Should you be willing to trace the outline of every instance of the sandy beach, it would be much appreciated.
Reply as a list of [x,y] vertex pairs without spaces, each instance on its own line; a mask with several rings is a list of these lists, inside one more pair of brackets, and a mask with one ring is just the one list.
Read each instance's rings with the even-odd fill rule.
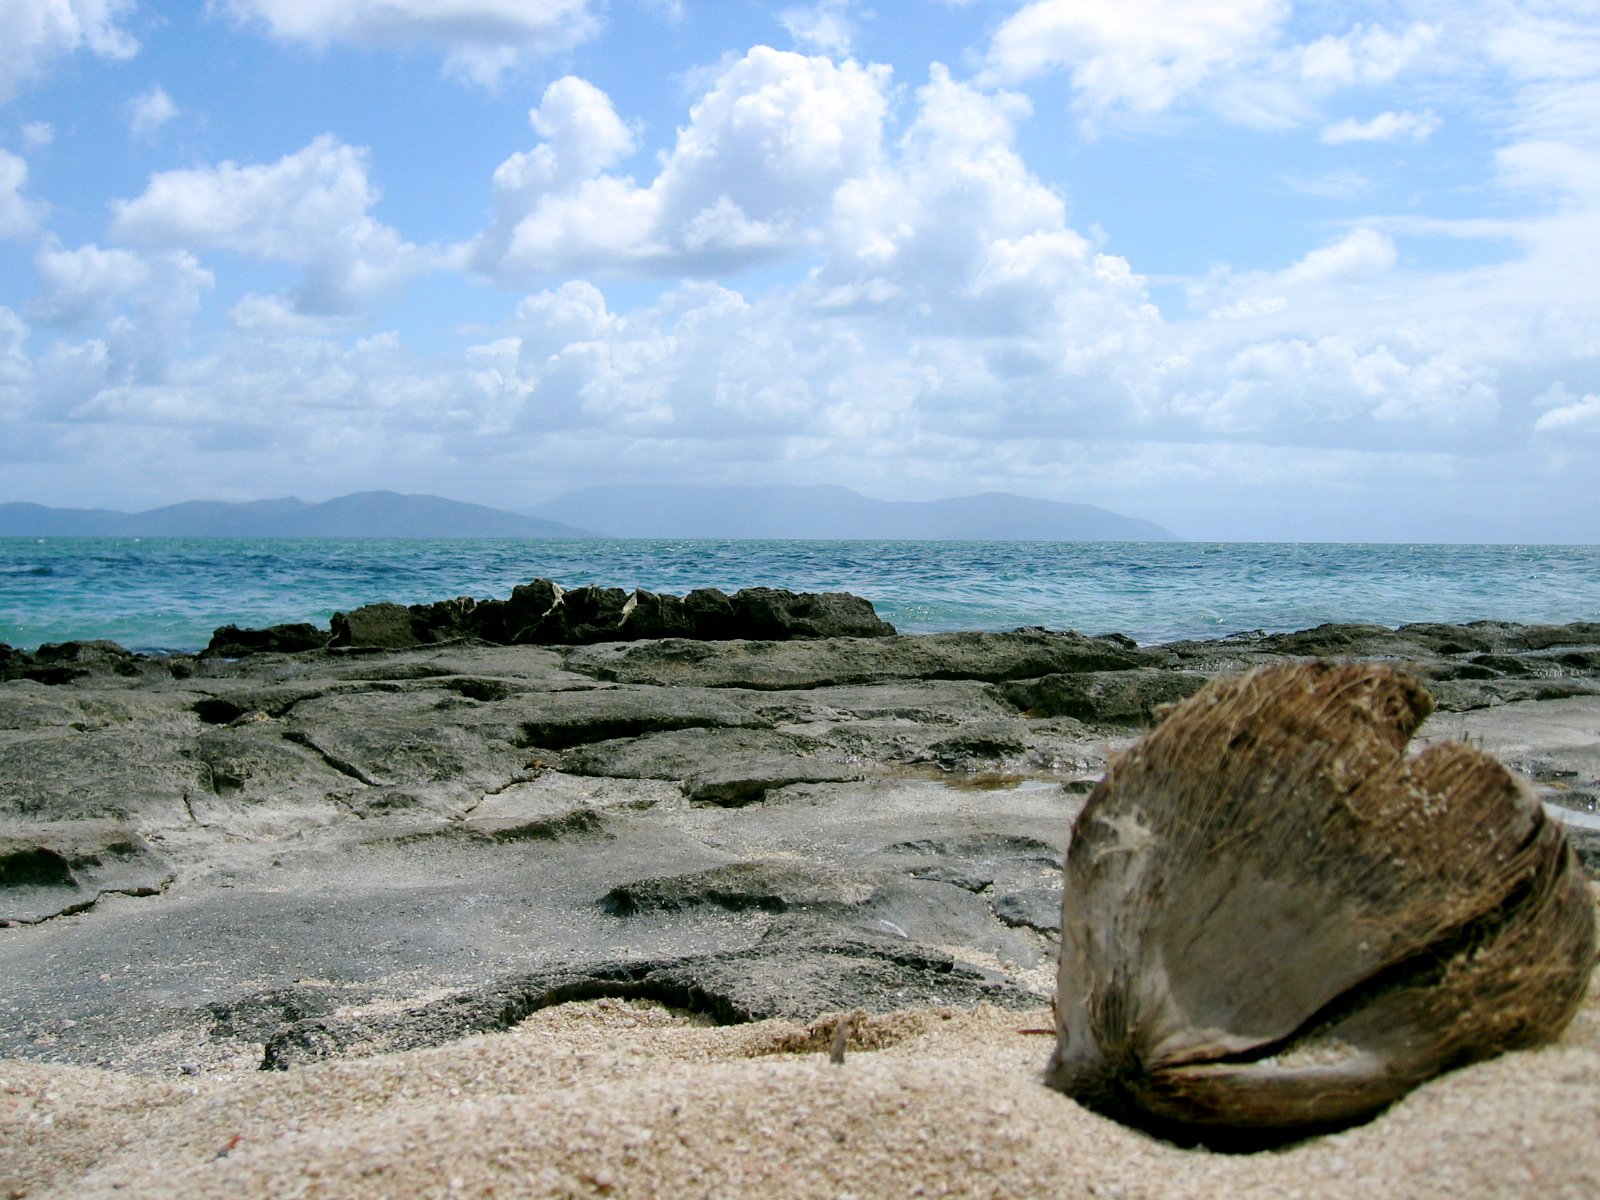
[[[0,856],[7,864],[0,900],[0,1196],[603,1196],[1592,1197],[1600,1193],[1600,995],[1594,990],[1558,1042],[1447,1073],[1365,1125],[1270,1152],[1235,1156],[1173,1146],[1093,1114],[1042,1085],[1060,916],[1059,859],[1075,815],[1110,757],[1208,678],[1268,662],[1323,655],[1393,661],[1425,679],[1440,707],[1416,740],[1467,739],[1530,777],[1593,871],[1600,714],[1594,627],[1346,627],[1156,647],[1046,632],[755,642],[652,641],[545,648],[464,643],[179,660],[145,660],[102,646],[12,659],[0,691]],[[838,1014],[856,1012],[844,1062],[829,1062]]]
[[1270,1153],[1231,1155],[1175,1148],[1096,1116],[1039,1084],[1048,1039],[1023,1031],[1048,1024],[1049,1012],[920,1010],[871,1017],[839,1067],[821,1050],[828,1033],[784,1021],[711,1029],[651,1004],[605,1000],[546,1010],[509,1032],[429,1050],[312,1066],[290,1073],[222,1072],[199,1079],[153,1079],[88,1069],[9,1062],[0,1067],[1,1173],[11,1196],[356,1197],[452,1196],[795,1197],[884,1196],[1202,1198],[1464,1197],[1587,1200],[1600,1192],[1600,995],[1594,993],[1559,1043],[1460,1070],[1425,1086],[1369,1125]]

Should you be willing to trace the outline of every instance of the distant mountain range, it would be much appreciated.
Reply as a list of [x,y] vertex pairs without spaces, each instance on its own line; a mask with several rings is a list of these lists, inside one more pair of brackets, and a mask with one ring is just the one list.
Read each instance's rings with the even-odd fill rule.
[[998,492],[935,501],[884,501],[838,486],[699,487],[676,485],[625,485],[586,488],[571,492],[530,510],[540,517],[602,530],[613,536],[661,538],[794,538],[799,539],[1136,541],[1176,540],[1175,535],[1152,522],[1123,516],[1092,505],[1059,503]]
[[1156,524],[1085,504],[1066,504],[995,492],[960,498],[919,502],[876,500],[837,486],[712,487],[627,485],[579,489],[522,514],[427,495],[363,492],[315,504],[292,498],[236,503],[199,500],[135,513],[98,509],[62,509],[27,503],[0,503],[0,536],[235,537],[414,537],[579,538],[583,537],[1134,541],[1176,540],[1174,535]]
[[192,501],[135,513],[98,509],[62,509],[24,503],[0,504],[0,536],[235,537],[497,537],[509,538],[594,537],[596,533],[539,518],[433,496],[376,491],[354,494],[315,504],[292,498],[244,502]]

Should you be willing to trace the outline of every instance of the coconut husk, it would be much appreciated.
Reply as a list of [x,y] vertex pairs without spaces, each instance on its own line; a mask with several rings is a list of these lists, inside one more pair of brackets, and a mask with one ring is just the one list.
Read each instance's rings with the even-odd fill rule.
[[1422,684],[1384,665],[1311,662],[1272,667],[1215,683],[1176,707],[1157,729],[1114,760],[1075,823],[1067,857],[1057,1004],[1058,1043],[1049,1068],[1049,1082],[1094,1109],[1170,1136],[1245,1147],[1363,1120],[1442,1070],[1556,1037],[1577,1009],[1596,956],[1595,911],[1586,881],[1558,823],[1548,818],[1531,789],[1491,756],[1464,744],[1440,743],[1405,758],[1406,743],[1433,708]]

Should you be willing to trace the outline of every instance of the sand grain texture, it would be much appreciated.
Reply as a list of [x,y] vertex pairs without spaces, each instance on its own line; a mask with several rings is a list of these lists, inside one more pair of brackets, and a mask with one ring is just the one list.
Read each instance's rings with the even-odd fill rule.
[[808,1029],[781,1021],[714,1029],[642,1002],[596,1001],[543,1011],[512,1031],[430,1050],[321,1064],[285,1074],[240,1071],[171,1080],[12,1060],[0,1065],[0,1196],[432,1197],[436,1196],[787,1197],[897,1196],[1197,1198],[1204,1197],[1528,1197],[1589,1200],[1600,1194],[1600,994],[1592,988],[1576,1020],[1557,1044],[1465,1068],[1426,1085],[1368,1125],[1275,1152],[1235,1157],[1173,1147],[1096,1116],[1039,1082],[1050,1039],[1020,1031],[1048,1025],[1048,1012],[918,1010],[859,1020],[843,1067],[827,1062],[832,1025],[824,1018]]

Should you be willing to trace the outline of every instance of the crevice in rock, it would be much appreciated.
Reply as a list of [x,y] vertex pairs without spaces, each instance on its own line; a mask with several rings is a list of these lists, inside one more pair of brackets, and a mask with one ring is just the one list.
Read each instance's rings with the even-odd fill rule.
[[382,783],[371,778],[356,765],[333,754],[317,744],[309,735],[297,730],[288,730],[283,733],[284,739],[313,751],[332,769],[369,787],[383,787]]

